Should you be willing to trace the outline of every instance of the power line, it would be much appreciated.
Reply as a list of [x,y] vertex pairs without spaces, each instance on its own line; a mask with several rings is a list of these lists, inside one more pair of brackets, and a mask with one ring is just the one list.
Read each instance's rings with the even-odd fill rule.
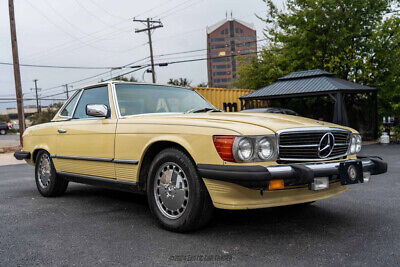
[[175,10],[177,7],[181,6],[186,3],[191,1],[193,0],[186,0],[184,1],[183,1],[169,9],[167,9],[167,10],[160,13],[160,14],[153,16],[156,17],[160,17],[162,15],[166,14],[171,11]]
[[[104,72],[100,73],[84,78],[74,81],[66,83],[70,85],[72,84],[75,84],[80,82],[89,80],[109,73],[109,71]],[[146,59],[149,58],[148,55],[147,57],[137,60],[133,62],[131,62],[120,67],[113,68],[115,69],[119,69],[125,68],[128,66],[136,63]],[[48,91],[52,90],[57,89],[65,85],[64,83],[64,85],[60,85],[44,89],[41,91]]]
[[[136,49],[139,47],[146,45],[148,43],[145,43],[138,46],[129,49],[123,50],[115,50],[103,49],[96,47],[96,49],[102,50],[106,52],[119,53],[125,53]],[[136,17],[144,14],[161,7],[169,3],[167,2],[162,3],[164,4],[158,5],[135,16]],[[158,16],[162,14],[165,14],[188,1],[184,1],[179,4],[171,9],[169,9],[155,16]],[[102,37],[94,37],[94,39],[85,43],[86,44],[90,46],[90,44],[95,42],[99,40],[104,40],[100,38]],[[126,32],[130,32],[126,30],[122,30],[112,34],[107,34],[108,37],[118,34]],[[98,31],[87,35],[91,36],[97,33],[103,32],[105,30],[100,30]],[[55,51],[53,47],[51,54],[57,51],[57,47],[55,47]],[[36,55],[35,58],[41,56],[41,54],[33,54]],[[50,55],[48,51],[47,50],[45,56],[46,56]],[[75,49],[82,47],[78,45]],[[65,44],[60,45],[62,46],[57,46],[60,47],[65,46]],[[123,23],[118,23],[113,25],[118,25]],[[175,35],[168,37],[169,38],[176,36]],[[191,6],[188,6],[184,8],[187,8]],[[166,16],[170,16],[172,14],[170,14]],[[162,38],[162,39],[166,39],[167,38]],[[174,11],[171,13],[175,13]],[[156,40],[154,41],[158,41],[160,40]],[[85,37],[81,38],[84,39]],[[68,43],[67,46],[68,48]]]
[[[52,21],[48,16],[38,9],[28,1],[26,1],[31,7],[33,9],[42,16],[51,24],[69,36],[75,40],[76,40],[86,45],[99,50],[105,50],[100,48],[99,48],[88,43],[83,41],[79,38],[67,31],[62,27]],[[108,50],[107,52],[109,52]]]
[[188,8],[200,3],[201,2],[205,1],[204,0],[201,0],[197,1],[180,9],[176,9],[169,14],[168,14],[164,16],[160,17],[160,19],[163,19],[168,17],[176,13],[178,13]]
[[156,83],[155,73],[154,64],[153,51],[151,35],[151,30],[155,30],[155,29],[163,27],[163,25],[160,20],[156,21],[152,20],[150,20],[150,18],[145,19],[147,20],[133,19],[133,22],[146,22],[147,26],[146,28],[140,29],[136,29],[135,32],[136,33],[147,31],[148,35],[148,39],[150,52],[151,68],[152,72],[152,79],[153,83]]
[[[46,65],[28,64],[20,64],[20,66],[29,67],[46,68],[50,68],[69,69],[108,69],[119,68],[117,67],[106,66],[104,67],[99,67],[81,66],[68,66],[50,65]],[[7,62],[0,62],[0,65],[13,65],[13,63]]]
[[[120,67],[115,68],[118,69],[118,68],[122,69],[125,68],[129,66],[132,68],[138,68],[147,67],[151,66],[151,64],[139,65],[132,65],[134,64],[141,61],[146,59],[149,58],[148,56],[146,57],[133,62],[131,62]],[[158,63],[157,63],[153,65],[168,64],[175,64],[179,63],[192,62],[205,60],[208,58],[206,57],[204,58],[199,58],[187,60],[173,61],[172,62]],[[155,57],[159,57],[169,55],[173,55],[184,54],[193,52],[204,51],[208,49],[194,49],[196,50],[191,50],[178,52],[155,55]],[[70,84],[69,85],[78,83],[84,81],[90,80],[91,79],[96,78],[109,73],[108,71],[104,72],[75,81],[73,81],[66,84]],[[262,39],[255,40],[243,42],[241,43],[255,43],[266,40],[268,39],[264,38]],[[44,91],[48,91],[60,88],[60,87],[64,85],[60,85],[52,87],[44,89],[42,90]],[[210,59],[218,58],[222,58],[220,57],[210,57]],[[65,93],[66,92],[61,92],[63,93],[55,94],[57,95]],[[227,48],[231,45],[227,44],[226,46]],[[230,57],[231,55],[227,56],[222,56],[225,57]],[[118,75],[114,77],[117,77],[122,75]]]
[[[91,33],[90,32],[87,36],[80,38],[77,39],[79,40],[72,40],[54,47],[51,49],[52,53],[58,50],[63,49],[63,47],[67,48],[72,46],[77,42],[79,43],[80,39],[84,39],[88,37],[90,37],[99,33],[102,33],[109,30],[107,30],[103,28],[99,30]],[[135,15],[134,17],[140,16],[159,8],[160,8],[171,2],[165,1],[164,3],[156,5],[149,9]],[[48,49],[46,52],[38,52],[27,57],[30,58],[34,57],[34,58],[45,55],[46,57],[49,53]],[[95,39],[91,41],[94,42],[97,40],[101,40],[105,39],[99,39],[105,35],[109,37],[113,36],[108,33],[106,34],[102,34],[102,36],[96,37],[92,37]],[[127,23],[131,20],[129,18],[127,21],[114,24],[112,26],[120,25],[126,23]],[[116,32],[118,33],[122,33],[127,32],[129,31],[123,30],[119,31]],[[118,52],[120,51],[116,51],[112,50],[107,52]],[[76,48],[83,47],[78,45]],[[127,29],[131,29],[130,25]],[[123,51],[121,52],[125,52],[127,51]],[[137,47],[133,48],[134,49]]]
[[116,15],[110,12],[106,9],[92,0],[89,0],[92,4],[93,5],[97,7],[110,16],[118,19],[122,21],[131,20],[128,18],[124,18]]
[[[261,52],[259,51],[255,51],[253,52],[245,53],[230,55],[222,56],[208,57],[191,59],[165,62],[154,63],[155,66],[160,66],[162,67],[174,64],[202,61],[210,59],[210,60],[218,58],[223,58],[241,56],[251,55],[253,54],[255,55]],[[109,79],[104,80],[104,81],[108,81],[118,77],[126,75],[137,71],[145,68],[151,66],[151,63],[146,65],[131,66],[136,68],[135,70],[129,71],[115,76]],[[60,92],[60,93],[44,96],[44,98],[55,96],[66,93],[64,92]],[[70,92],[78,90],[79,89],[73,89],[75,90],[70,90]]]
[[98,16],[85,7],[84,5],[80,3],[82,1],[76,0],[75,1],[75,2],[80,8],[81,6],[81,9],[85,10],[85,12],[96,19],[104,25],[108,27],[111,27],[115,29],[120,30],[122,30],[118,28],[113,25],[111,25],[107,23],[102,19]]
[[[121,74],[117,75],[103,81],[107,81],[112,80],[118,77],[122,76],[138,71],[147,67],[149,66],[143,66],[134,70],[129,71]],[[51,94],[53,95],[42,96],[42,99],[47,99],[49,97],[57,96],[63,94],[65,94],[65,92],[59,92],[61,93]],[[70,93],[75,91],[80,90],[79,88],[77,89],[69,90]]]

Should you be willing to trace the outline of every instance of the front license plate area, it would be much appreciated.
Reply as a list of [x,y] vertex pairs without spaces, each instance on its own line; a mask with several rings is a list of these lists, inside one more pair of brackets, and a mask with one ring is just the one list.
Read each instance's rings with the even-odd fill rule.
[[352,162],[345,162],[340,164],[339,169],[339,173],[341,184],[344,185],[350,184],[363,183],[363,177],[362,162],[360,161],[356,161]]
[[329,178],[327,177],[317,177],[319,178],[314,178],[313,183],[310,184],[309,189],[315,191],[326,189],[330,188],[329,187]]

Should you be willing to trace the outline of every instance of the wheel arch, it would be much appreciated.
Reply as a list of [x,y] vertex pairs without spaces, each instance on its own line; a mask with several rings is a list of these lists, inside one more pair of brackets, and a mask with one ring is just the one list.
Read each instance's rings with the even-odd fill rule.
[[187,149],[187,146],[185,146],[179,142],[175,140],[157,140],[148,145],[145,150],[142,157],[141,162],[139,166],[138,179],[138,185],[141,190],[146,190],[146,184],[148,172],[153,159],[158,153],[167,148],[175,148],[180,150],[183,152],[192,160],[193,164],[195,164],[195,159],[191,156],[190,149]]
[[49,150],[47,146],[35,146],[35,147],[32,151],[32,155],[31,160],[34,164],[36,163],[36,159],[39,152],[41,151],[45,151],[49,153],[50,154]]

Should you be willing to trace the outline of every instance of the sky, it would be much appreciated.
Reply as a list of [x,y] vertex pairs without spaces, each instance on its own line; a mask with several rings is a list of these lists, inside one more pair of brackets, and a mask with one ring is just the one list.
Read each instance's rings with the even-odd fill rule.
[[[74,90],[123,73],[133,69],[110,70],[111,67],[119,67],[133,62],[137,65],[150,63],[147,32],[134,33],[134,30],[143,28],[144,24],[132,22],[132,18],[143,19],[147,18],[160,19],[164,27],[156,29],[152,34],[155,62],[161,62],[206,57],[206,50],[190,53],[174,55],[163,55],[165,54],[206,48],[206,27],[216,23],[232,13],[234,17],[256,25],[258,39],[264,38],[262,32],[264,25],[254,14],[263,15],[266,9],[265,3],[261,0],[149,0],[145,1],[131,0],[71,0],[67,1],[55,0],[14,0],[20,64],[94,67],[107,69],[66,69],[21,67],[21,78],[24,97],[34,97],[33,80],[38,78],[38,87],[42,88],[41,97],[59,93],[66,89],[60,86],[68,83]],[[171,78],[186,77],[195,85],[207,81],[206,61],[170,65],[166,67],[156,67],[157,83],[166,83]],[[12,63],[12,57],[8,8],[8,0],[0,1],[0,62]],[[12,65],[0,65],[0,97],[15,97],[15,87]],[[151,74],[144,73],[144,69],[130,74],[140,81],[151,82]],[[0,100],[0,109],[17,105]],[[35,101],[24,101],[25,105],[33,105]],[[79,82],[77,81],[96,75],[96,77]],[[64,94],[53,97],[64,97]],[[260,41],[259,46],[264,45]]]

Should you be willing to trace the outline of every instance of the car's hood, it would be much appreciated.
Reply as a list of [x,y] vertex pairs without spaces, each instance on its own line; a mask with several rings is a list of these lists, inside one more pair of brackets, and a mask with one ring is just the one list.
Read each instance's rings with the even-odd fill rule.
[[352,129],[327,122],[323,122],[307,118],[296,116],[280,114],[264,113],[218,112],[211,113],[171,114],[166,113],[164,114],[147,114],[140,117],[149,119],[157,117],[158,119],[165,120],[174,120],[174,124],[177,120],[187,124],[190,119],[192,124],[195,121],[209,122],[213,124],[218,123],[223,123],[225,127],[229,127],[229,123],[237,130],[238,128],[248,129],[250,124],[256,127],[266,128],[274,132],[284,129],[293,128],[316,127],[338,127],[352,130]]

